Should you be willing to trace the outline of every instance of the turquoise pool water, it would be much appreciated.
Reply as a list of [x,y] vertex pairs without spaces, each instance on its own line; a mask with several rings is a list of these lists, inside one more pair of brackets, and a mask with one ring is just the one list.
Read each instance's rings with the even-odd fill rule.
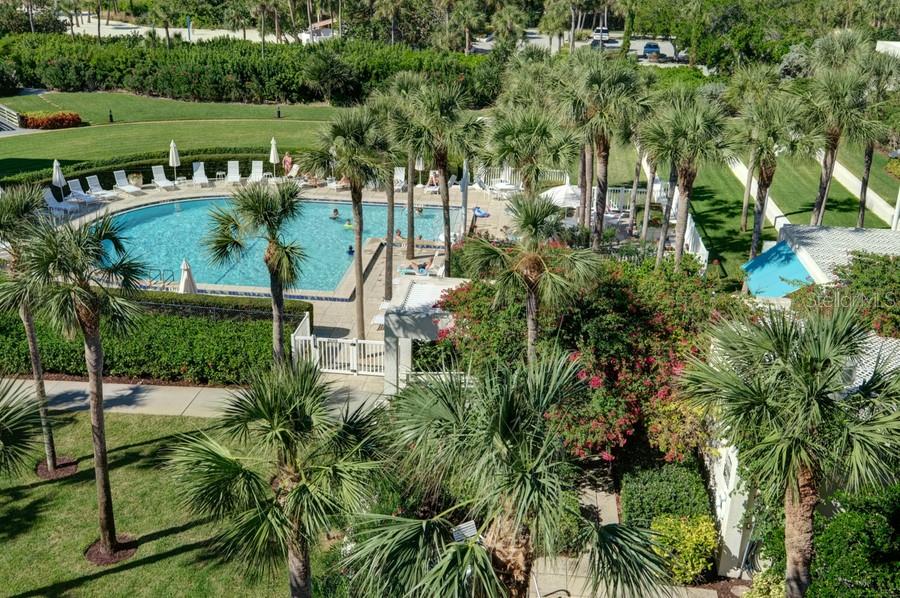
[[783,241],[778,243],[741,267],[747,272],[748,288],[750,293],[756,296],[773,298],[784,297],[795,290],[812,282],[811,276],[787,242]]
[[[178,279],[182,260],[188,259],[196,283],[268,287],[270,281],[262,260],[265,243],[255,238],[242,259],[225,266],[213,266],[201,241],[211,226],[210,210],[216,207],[227,207],[227,198],[176,201],[139,208],[115,216],[115,221],[122,225],[128,250],[152,269],[171,270]],[[302,214],[289,228],[286,238],[300,243],[307,255],[297,288],[330,291],[335,289],[352,261],[346,250],[354,241],[353,229],[344,227],[346,220],[353,217],[349,202],[305,201]],[[363,204],[364,238],[384,237],[386,230],[387,207],[382,204]],[[425,208],[415,218],[415,234],[427,240],[437,240],[442,231],[442,217],[440,208]],[[399,205],[395,210],[395,225],[406,237],[406,211]],[[339,209],[340,220],[330,220],[333,209]],[[455,220],[457,210],[450,214]]]

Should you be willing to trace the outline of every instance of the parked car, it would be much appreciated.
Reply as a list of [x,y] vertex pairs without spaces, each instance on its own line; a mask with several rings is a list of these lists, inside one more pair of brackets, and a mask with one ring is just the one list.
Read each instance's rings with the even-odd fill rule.
[[607,27],[596,27],[593,31],[592,39],[603,42],[609,40],[609,31]]
[[651,55],[655,54],[658,58],[661,53],[660,47],[658,43],[654,42],[645,42],[643,49],[643,54],[649,59]]

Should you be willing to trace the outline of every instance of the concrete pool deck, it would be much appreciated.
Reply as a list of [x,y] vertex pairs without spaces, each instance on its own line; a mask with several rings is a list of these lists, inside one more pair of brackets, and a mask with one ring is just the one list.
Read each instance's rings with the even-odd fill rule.
[[[351,267],[335,292],[301,291],[301,295],[317,297],[308,300],[314,307],[314,335],[333,338],[351,338],[360,336],[356,329],[354,303],[351,299],[356,289]],[[235,185],[211,181],[212,185],[205,187],[182,184],[173,191],[162,191],[146,186],[140,195],[130,196],[101,204],[91,211],[72,220],[77,223],[89,222],[104,213],[113,214],[163,202],[199,198],[221,197],[234,191]],[[383,338],[381,327],[371,323],[384,299],[385,260],[386,246],[377,251],[378,243],[374,238],[367,241],[364,255],[368,257],[364,287],[365,334],[367,339],[378,340]],[[466,222],[471,222],[471,209],[477,205],[490,214],[490,218],[478,220],[478,229],[499,237],[505,236],[504,230],[511,222],[505,210],[507,202],[491,196],[486,192],[470,186],[468,202],[469,212]],[[310,199],[328,201],[350,201],[349,191],[337,191],[321,187],[303,190],[303,196]],[[439,195],[425,193],[422,188],[414,188],[416,206],[440,207]],[[434,242],[417,242],[415,261],[426,261],[434,255]],[[363,193],[363,202],[386,204],[385,192],[366,189]],[[398,267],[408,262],[405,255],[405,247],[395,247],[393,260],[395,276]],[[208,290],[217,294],[246,291],[246,287],[227,285],[216,285]],[[451,207],[461,207],[461,196],[459,188],[455,186],[450,193]],[[406,191],[394,194],[397,205],[406,205]],[[203,290],[214,285],[200,285]]]

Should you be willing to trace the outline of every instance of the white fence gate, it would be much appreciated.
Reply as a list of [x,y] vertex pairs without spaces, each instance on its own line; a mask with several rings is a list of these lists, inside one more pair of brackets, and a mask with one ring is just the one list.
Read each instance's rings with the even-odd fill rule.
[[385,372],[384,350],[384,341],[337,338],[320,338],[311,334],[308,317],[305,316],[291,337],[292,351],[295,360],[304,359],[316,363],[323,372],[362,375],[383,376]]

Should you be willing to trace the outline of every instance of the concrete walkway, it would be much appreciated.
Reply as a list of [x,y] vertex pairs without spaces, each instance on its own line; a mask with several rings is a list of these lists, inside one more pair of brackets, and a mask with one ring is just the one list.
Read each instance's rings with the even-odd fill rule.
[[[870,184],[867,190],[866,197],[866,207],[875,215],[889,225],[893,222],[895,214],[895,208],[892,206],[873,189]],[[844,187],[858,200],[860,196],[860,192],[862,185],[861,180],[847,168],[839,162],[836,161],[833,174],[834,179]],[[819,151],[819,158],[820,164],[824,153]],[[898,201],[900,201],[900,190],[898,190]]]
[[[212,387],[161,386],[137,384],[104,383],[104,411],[111,412],[152,415],[179,416],[210,418],[220,414],[222,406],[231,394],[231,389]],[[383,377],[359,376],[325,374],[325,378],[333,384],[333,393],[328,406],[337,412],[347,407],[352,410],[360,406],[373,407],[382,401]],[[89,409],[87,383],[83,381],[63,381],[47,380],[46,385],[49,406],[53,409],[69,411],[85,411]],[[30,390],[31,380],[21,380]]]
[[[766,205],[765,216],[768,221],[772,223],[776,231],[780,231],[781,227],[786,224],[792,224],[788,218],[778,206],[772,194],[770,188]],[[737,160],[729,164],[730,171],[739,179],[742,188],[745,187],[748,170],[745,164],[741,160]],[[757,181],[754,176],[751,184],[750,209],[750,220],[752,225],[752,212],[757,190]]]

